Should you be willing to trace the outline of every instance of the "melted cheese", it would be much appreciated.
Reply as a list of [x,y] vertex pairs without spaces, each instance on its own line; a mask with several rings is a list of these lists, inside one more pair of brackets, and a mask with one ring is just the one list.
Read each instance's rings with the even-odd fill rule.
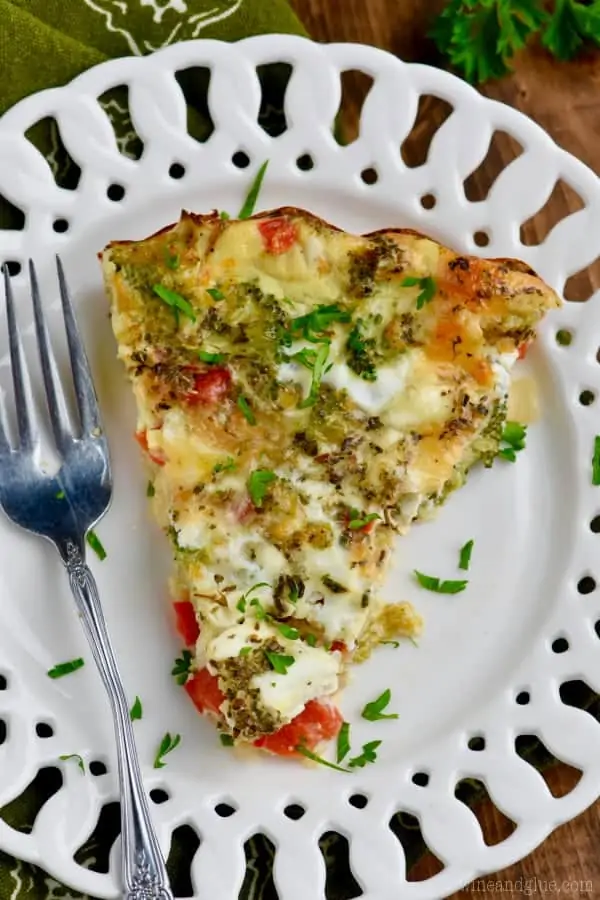
[[300,713],[308,701],[316,696],[329,696],[338,690],[341,656],[339,652],[328,652],[320,648],[313,648],[298,641],[281,641],[285,646],[285,653],[292,656],[295,661],[287,670],[286,675],[269,671],[253,677],[250,685],[259,690],[263,704],[270,710],[277,711],[287,722]]

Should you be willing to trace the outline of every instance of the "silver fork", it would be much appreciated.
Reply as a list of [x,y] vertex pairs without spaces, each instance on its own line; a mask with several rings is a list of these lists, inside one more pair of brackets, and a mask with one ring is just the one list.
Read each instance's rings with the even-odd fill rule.
[[152,821],[141,775],[127,700],[108,633],[94,577],[85,560],[85,540],[88,532],[106,512],[111,500],[112,484],[108,444],[102,428],[96,395],[83,343],[78,329],[61,262],[57,256],[58,277],[80,428],[78,434],[72,433],[45,320],[35,268],[30,259],[29,270],[35,326],[49,416],[56,447],[62,460],[61,468],[55,476],[46,475],[38,463],[39,434],[30,391],[28,373],[17,326],[10,278],[6,266],[3,267],[10,355],[17,420],[18,442],[11,448],[0,410],[0,506],[14,523],[51,541],[55,546],[67,571],[72,592],[95,660],[110,700],[116,737],[121,806],[123,884],[128,900],[173,900],[168,877]]

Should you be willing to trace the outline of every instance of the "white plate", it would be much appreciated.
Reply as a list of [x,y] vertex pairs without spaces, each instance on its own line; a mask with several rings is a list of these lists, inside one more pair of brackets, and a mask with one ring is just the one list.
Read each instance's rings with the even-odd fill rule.
[[[598,593],[578,594],[579,579],[599,575],[598,538],[589,527],[600,506],[600,489],[591,486],[591,462],[597,403],[584,407],[577,399],[582,388],[600,392],[600,367],[596,361],[600,316],[597,302],[569,305],[549,316],[526,365],[540,386],[543,412],[516,464],[476,472],[433,523],[419,526],[400,543],[387,594],[414,602],[427,621],[422,645],[383,649],[357,672],[341,703],[356,745],[382,738],[378,763],[348,775],[264,757],[242,761],[221,746],[211,725],[199,717],[169,674],[178,646],[165,600],[169,549],[147,514],[144,475],[133,439],[134,408],[112,337],[95,254],[111,238],[141,238],[176,218],[182,206],[201,212],[216,207],[235,212],[258,164],[271,159],[260,206],[301,205],[347,229],[361,231],[392,225],[417,227],[465,251],[474,251],[473,232],[489,232],[488,254],[523,257],[560,292],[568,276],[592,262],[599,250],[600,188],[594,174],[558,148],[532,122],[438,70],[403,63],[379,50],[355,45],[317,45],[295,37],[267,36],[231,45],[208,41],[179,44],[147,58],[120,59],[93,69],[62,89],[37,94],[8,112],[0,123],[0,192],[28,213],[25,231],[0,234],[0,259],[37,259],[47,303],[57,302],[51,254],[60,250],[72,286],[94,369],[114,459],[115,501],[99,532],[109,553],[104,564],[92,559],[128,693],[142,697],[145,714],[135,728],[148,787],[165,787],[171,799],[154,809],[164,851],[175,826],[190,822],[203,839],[191,869],[197,895],[228,900],[237,896],[245,868],[243,845],[248,836],[262,830],[277,844],[275,877],[282,900],[316,900],[324,894],[325,873],[318,838],[331,828],[349,836],[351,869],[367,898],[440,898],[479,875],[507,865],[531,851],[558,823],[579,813],[598,796],[600,784],[600,727],[590,715],[561,703],[558,688],[565,680],[581,678],[600,691],[600,646],[593,627],[600,614]],[[0,848],[40,864],[58,878],[99,897],[117,897],[118,867],[114,852],[109,876],[88,872],[73,862],[72,854],[94,827],[101,804],[117,795],[111,721],[94,666],[54,683],[44,674],[54,663],[80,655],[91,661],[63,573],[51,548],[1,521],[0,526],[0,669],[9,687],[0,693],[0,717],[8,723],[8,739],[0,748],[0,805],[18,795],[42,765],[55,764],[59,754],[76,752],[108,763],[109,775],[83,778],[74,763],[62,763],[65,785],[42,809],[31,834],[16,833],[0,822]],[[58,189],[45,162],[23,136],[33,121],[55,114],[66,146],[84,171],[76,192]],[[402,848],[387,824],[399,808],[419,817],[426,841],[446,867],[424,883],[406,883]],[[172,73],[193,64],[212,67],[209,101],[216,131],[204,146],[187,137],[185,104]],[[413,124],[420,94],[437,94],[455,108],[434,138],[426,164],[414,169],[405,168],[398,149]],[[286,98],[287,132],[273,140],[256,124],[261,95],[254,66],[276,60],[294,66]],[[486,847],[476,817],[453,796],[456,782],[466,776],[483,779],[495,803],[518,824],[509,840]],[[346,148],[337,145],[330,130],[340,101],[340,70],[362,69],[376,80],[363,110],[360,139]],[[516,735],[538,734],[550,750],[584,772],[574,791],[554,800],[539,773],[514,752]],[[521,246],[518,225],[543,206],[559,176],[580,193],[585,208],[558,224],[539,247]],[[484,158],[494,128],[510,132],[525,152],[500,175],[485,202],[467,202],[462,183]],[[97,95],[124,82],[145,152],[138,163],[121,155]],[[455,578],[458,549],[469,538],[476,539],[468,590],[451,598],[420,591],[409,577],[412,567]],[[372,724],[360,719],[361,705],[390,686],[399,720]],[[183,741],[160,772],[150,766],[164,732],[181,733]],[[240,148],[252,158],[250,170],[238,170],[230,160]],[[24,320],[30,316],[23,274],[16,279]],[[288,803],[302,804],[307,814],[293,822],[282,813]],[[52,739],[36,738],[37,721],[49,721],[56,730]],[[127,189],[122,202],[109,201],[105,191],[114,182]],[[554,338],[559,327],[573,331],[573,344],[560,347]],[[378,170],[378,183],[368,187],[359,175],[368,166]],[[300,172],[294,161],[309,151],[316,168]],[[486,749],[475,753],[466,744],[473,734],[485,736]],[[418,198],[431,191],[438,200],[432,211],[423,210]],[[61,216],[69,221],[68,234],[55,234],[51,222]],[[224,819],[213,810],[223,800],[238,811]],[[180,182],[168,177],[173,161],[187,169]],[[430,774],[427,788],[411,783],[415,770]],[[347,802],[355,792],[370,798],[363,810]],[[552,652],[556,637],[567,638],[568,652]],[[514,701],[523,689],[531,693],[527,706]]]

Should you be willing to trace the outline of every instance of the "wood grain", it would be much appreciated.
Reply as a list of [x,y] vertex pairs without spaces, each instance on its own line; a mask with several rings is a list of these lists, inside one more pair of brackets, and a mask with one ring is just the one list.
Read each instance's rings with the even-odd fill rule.
[[[558,63],[540,48],[533,47],[517,58],[513,75],[482,87],[483,93],[522,110],[546,129],[556,142],[600,174],[600,53],[591,53],[571,63]],[[533,853],[520,862],[454,894],[451,900],[476,896],[481,900],[496,900],[498,894],[505,898],[525,896],[527,890],[534,896],[550,896],[565,882],[561,895],[583,900],[600,894],[600,801],[573,821],[560,827]],[[425,35],[436,13],[445,5],[442,0],[291,0],[294,7],[313,38],[320,41],[351,41],[371,44],[392,52],[404,59],[440,64],[434,46]],[[524,243],[539,243],[558,220],[581,207],[581,198],[567,186],[560,182],[547,205],[522,228]],[[498,134],[482,167],[471,176],[466,187],[469,199],[476,200],[485,195],[498,172],[518,153],[518,146],[508,137]],[[447,111],[439,102],[429,98],[421,107],[418,122],[402,152],[406,162],[413,165],[424,159],[428,143]],[[357,121],[368,83],[364,77],[352,74],[344,79],[344,117],[350,134],[356,133]],[[600,287],[600,260],[567,283],[566,297],[582,301]],[[475,811],[485,833],[494,841],[506,834],[506,820],[490,802],[483,802]],[[546,773],[547,782],[555,797],[568,793],[575,784],[573,768],[560,764]],[[440,866],[427,854],[413,868],[409,876],[412,881],[430,877]],[[600,221],[598,247],[600,255]]]

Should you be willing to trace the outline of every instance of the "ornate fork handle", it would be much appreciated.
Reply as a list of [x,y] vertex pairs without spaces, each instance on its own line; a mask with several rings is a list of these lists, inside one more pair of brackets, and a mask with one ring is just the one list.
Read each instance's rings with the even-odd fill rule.
[[142,780],[128,705],[100,603],[96,582],[85,561],[82,549],[68,540],[61,554],[67,570],[71,587],[94,658],[107,691],[112,708],[117,746],[118,767],[121,792],[121,806],[123,881],[126,889],[125,900],[173,900],[168,877],[156,835],[151,821],[150,812]]

